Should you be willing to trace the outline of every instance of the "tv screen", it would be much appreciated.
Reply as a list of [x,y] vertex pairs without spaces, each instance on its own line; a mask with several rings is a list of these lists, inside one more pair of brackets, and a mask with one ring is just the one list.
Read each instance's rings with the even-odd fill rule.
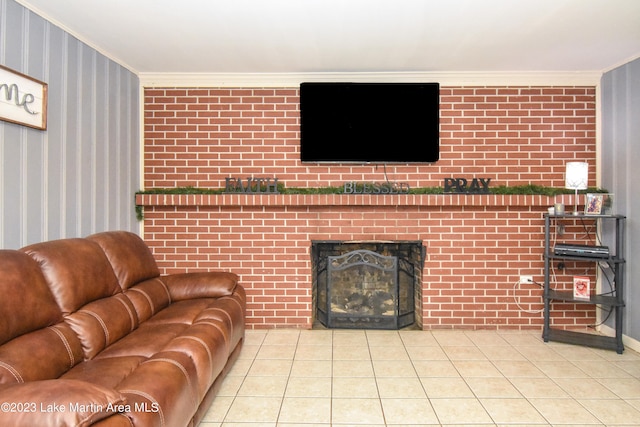
[[306,162],[336,162],[423,163],[434,162],[439,159],[439,83],[301,83],[300,88],[301,137],[301,161]]

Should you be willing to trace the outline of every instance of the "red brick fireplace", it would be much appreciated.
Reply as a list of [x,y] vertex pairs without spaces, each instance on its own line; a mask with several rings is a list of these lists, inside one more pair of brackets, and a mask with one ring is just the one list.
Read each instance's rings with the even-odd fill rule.
[[[556,200],[552,197],[531,195],[410,195],[262,194],[177,195],[137,195],[137,204],[144,206],[144,236],[165,272],[223,269],[238,273],[248,293],[248,326],[255,328],[293,327],[309,328],[313,325],[311,246],[313,240],[422,241],[427,248],[422,280],[420,317],[424,328],[541,328],[541,289],[536,286],[514,286],[520,275],[530,275],[542,283],[543,214]],[[445,177],[491,178],[491,186],[532,184],[563,187],[565,163],[571,159],[590,162],[590,184],[595,187],[595,87],[441,87],[441,161],[431,165],[308,165],[299,162],[299,117],[297,88],[146,88],[145,93],[144,188],[192,187],[224,188],[225,178],[276,177],[287,187],[316,187],[339,186],[348,181],[406,181],[413,187],[441,186]],[[566,315],[558,320],[567,326],[583,326],[594,322],[594,310],[581,305],[566,305]],[[572,207],[572,195],[560,198]]]

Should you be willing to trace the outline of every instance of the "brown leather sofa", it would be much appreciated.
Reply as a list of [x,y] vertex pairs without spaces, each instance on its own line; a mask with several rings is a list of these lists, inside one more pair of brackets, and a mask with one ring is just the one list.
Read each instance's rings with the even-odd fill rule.
[[161,276],[150,250],[138,236],[130,232],[117,231],[96,234],[85,238],[55,240],[36,244],[17,250],[0,250],[0,426],[196,426],[212,402],[222,380],[239,354],[244,339],[246,296],[235,274],[223,272],[186,273]]

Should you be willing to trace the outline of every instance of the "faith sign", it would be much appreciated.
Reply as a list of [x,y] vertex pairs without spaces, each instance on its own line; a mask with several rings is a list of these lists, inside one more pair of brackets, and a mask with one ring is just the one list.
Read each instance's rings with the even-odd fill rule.
[[15,71],[0,65],[0,120],[14,123],[42,130],[46,130],[47,120],[47,94],[48,86],[47,84]]

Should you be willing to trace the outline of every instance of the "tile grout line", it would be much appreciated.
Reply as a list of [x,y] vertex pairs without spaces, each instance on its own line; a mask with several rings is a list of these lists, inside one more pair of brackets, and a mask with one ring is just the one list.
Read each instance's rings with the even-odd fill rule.
[[[415,361],[411,356],[410,352],[407,348],[407,344],[400,333],[399,331],[398,334],[399,338],[408,357],[415,374],[424,392],[426,400],[427,400],[434,415],[440,426],[443,425],[436,411],[431,398],[430,398],[427,390],[424,384],[420,379],[420,377],[415,365]],[[438,342],[438,346],[444,353],[444,351]]]

